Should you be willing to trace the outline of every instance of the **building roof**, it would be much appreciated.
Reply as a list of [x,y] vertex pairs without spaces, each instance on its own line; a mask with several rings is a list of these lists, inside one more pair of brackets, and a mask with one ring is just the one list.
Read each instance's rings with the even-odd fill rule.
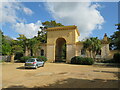
[[65,26],[55,27],[47,28],[46,31],[50,31],[59,30],[72,30],[76,29],[79,36],[79,33],[77,27],[78,26],[72,25],[70,26]]

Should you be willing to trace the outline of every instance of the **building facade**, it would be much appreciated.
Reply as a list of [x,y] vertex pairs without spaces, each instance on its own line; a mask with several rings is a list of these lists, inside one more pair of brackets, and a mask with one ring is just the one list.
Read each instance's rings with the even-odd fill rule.
[[[66,50],[65,61],[66,63],[70,63],[72,57],[76,56],[89,57],[89,52],[84,50],[83,45],[83,43],[78,40],[79,35],[80,37],[80,32],[79,34],[77,26],[63,26],[61,27],[57,27],[49,28],[45,31],[47,31],[47,43],[41,45],[41,49],[38,54],[38,56],[43,56],[47,57],[49,63],[50,62],[56,62],[62,60],[62,49],[63,45],[66,45]],[[114,53],[118,52],[116,51],[110,51],[109,48],[109,44],[107,35],[105,33],[103,40],[101,41],[102,43],[102,47],[100,53],[99,52],[97,56],[96,54],[96,58],[101,59],[111,59],[113,57]]]

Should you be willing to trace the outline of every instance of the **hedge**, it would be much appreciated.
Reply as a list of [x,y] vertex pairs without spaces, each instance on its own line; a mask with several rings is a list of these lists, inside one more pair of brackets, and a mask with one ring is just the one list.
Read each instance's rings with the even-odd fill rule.
[[91,58],[85,58],[78,56],[74,56],[71,60],[71,64],[75,64],[88,65],[92,65],[94,62],[95,61]]
[[24,56],[20,58],[20,62],[24,62],[23,63],[27,61],[28,59],[33,58],[37,58],[45,62],[47,61],[47,58],[43,56]]
[[37,58],[45,62],[47,61],[47,58],[43,56],[38,56]]
[[120,53],[115,53],[113,57],[113,59],[115,62],[116,63],[120,63]]
[[20,58],[20,62],[24,62],[23,63],[27,61],[28,59],[33,58],[35,57],[33,56],[24,56]]

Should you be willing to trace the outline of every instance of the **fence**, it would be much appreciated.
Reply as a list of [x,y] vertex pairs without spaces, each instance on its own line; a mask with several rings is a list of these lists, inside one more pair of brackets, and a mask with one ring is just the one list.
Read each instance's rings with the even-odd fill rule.
[[10,56],[0,56],[0,60],[7,62],[10,62]]

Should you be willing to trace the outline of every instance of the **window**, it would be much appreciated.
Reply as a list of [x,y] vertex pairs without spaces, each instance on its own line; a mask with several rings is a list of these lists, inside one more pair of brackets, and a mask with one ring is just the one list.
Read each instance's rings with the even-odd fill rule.
[[37,59],[37,61],[41,62],[42,60],[41,59]]
[[42,48],[41,52],[41,56],[44,56],[44,50]]
[[81,55],[85,55],[86,54],[86,50],[84,49],[81,50]]
[[28,59],[27,62],[34,62],[36,60],[34,59]]

